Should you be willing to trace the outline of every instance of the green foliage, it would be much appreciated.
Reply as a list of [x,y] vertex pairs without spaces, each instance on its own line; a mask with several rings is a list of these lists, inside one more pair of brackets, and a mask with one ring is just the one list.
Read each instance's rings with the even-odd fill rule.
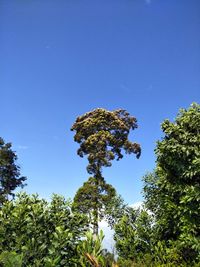
[[130,208],[127,211],[115,227],[115,231],[114,238],[116,242],[116,247],[118,254],[120,258],[132,261],[141,258],[146,254],[151,253],[151,248],[152,226],[152,219],[150,215],[144,210],[141,211]]
[[153,253],[154,262],[156,262],[161,265],[166,266],[164,265],[171,266],[187,266],[182,257],[181,252],[177,246],[175,242],[171,242],[170,241],[171,245],[170,247],[167,247],[165,242],[163,241],[158,241],[154,247],[154,251],[153,249],[154,255]]
[[[144,193],[146,200],[146,206],[154,213],[156,222],[155,233],[155,240],[157,240],[157,244],[155,244],[155,250],[162,245],[166,258],[165,262],[174,262],[180,264],[186,262],[192,266],[196,262],[200,262],[200,106],[197,104],[192,104],[188,110],[181,109],[174,123],[167,120],[163,122],[162,127],[164,135],[163,139],[157,143],[156,153],[157,157],[157,165],[154,173],[146,175],[144,179],[145,184],[144,189]],[[163,252],[160,258],[164,259]]]
[[115,267],[115,266],[117,267],[117,265],[113,265],[115,264],[115,258],[114,254],[107,250],[108,249],[103,249],[102,254],[104,259],[104,263],[105,267],[112,267],[110,266]]
[[89,218],[89,222],[94,226],[103,219],[106,219],[112,227],[122,209],[123,201],[117,194],[115,189],[111,185],[106,183],[103,177],[100,177],[98,180],[93,177],[90,177],[87,182],[84,183],[82,187],[80,187],[76,194],[74,198],[73,206],[73,210],[74,210],[83,214],[87,214]]
[[18,267],[22,267],[22,265],[23,255],[20,255],[15,252],[11,252],[5,251],[0,254],[0,266],[5,267],[14,267],[12,266]]
[[62,197],[57,195],[54,195],[51,202],[49,203],[35,195],[30,196],[24,193],[17,196],[16,200],[6,202],[0,210],[0,252],[7,251],[14,251],[19,254],[23,254],[23,266],[69,266],[68,265],[73,266],[78,259],[77,250],[77,245],[79,244],[81,236],[83,236],[85,231],[87,228],[85,216],[76,213],[72,213],[71,208],[71,204]]
[[139,158],[141,151],[139,144],[129,142],[128,137],[130,130],[137,128],[137,122],[136,118],[130,116],[129,113],[121,109],[113,111],[109,111],[101,108],[98,108],[94,110],[83,115],[78,117],[70,130],[77,131],[73,139],[80,144],[77,154],[82,157],[87,154],[89,163],[87,169],[90,174],[94,174],[95,177],[99,175],[100,170],[101,172],[101,167],[105,166],[106,167],[111,166],[111,161],[115,159],[115,156],[118,160],[123,157],[122,153],[122,149],[128,154],[135,153]]
[[[165,136],[157,143],[156,152],[157,159],[155,171],[146,175],[143,179],[144,183],[145,209],[137,210],[127,207],[111,185],[107,184],[102,176],[102,167],[111,166],[111,160],[123,158],[122,151],[134,153],[139,157],[141,151],[140,146],[129,141],[128,136],[130,130],[137,128],[136,119],[132,117],[124,110],[109,111],[102,109],[97,109],[78,117],[72,128],[76,133],[74,139],[81,145],[77,153],[82,157],[87,154],[89,163],[88,172],[94,175],[77,192],[73,204],[62,197],[54,194],[50,203],[40,198],[36,195],[19,194],[15,200],[9,201],[9,196],[14,196],[13,190],[18,186],[22,186],[26,178],[20,176],[20,170],[16,163],[17,157],[11,148],[11,144],[6,144],[0,137],[0,266],[5,267],[15,266],[20,267],[60,267],[64,266],[75,267],[81,266],[86,267],[108,267],[115,266],[113,254],[102,249],[103,231],[98,236],[98,221],[105,218],[115,229],[116,248],[119,256],[118,261],[119,266],[128,267],[173,267],[200,266],[200,106],[193,103],[188,110],[181,109],[174,123],[166,119],[161,126]],[[93,234],[87,231],[91,222],[95,225]]]
[[152,216],[147,213],[138,213],[134,211],[124,215],[115,228],[115,233],[116,247],[119,255],[119,259],[118,263],[125,266],[199,266],[200,262],[200,106],[197,104],[192,104],[188,110],[181,110],[173,123],[166,119],[161,126],[165,136],[157,143],[156,152],[157,158],[155,171],[146,175],[143,179],[145,183],[144,187],[145,207],[151,212]]
[[116,194],[113,198],[111,198],[109,202],[105,208],[105,219],[112,230],[114,227],[122,217],[127,208],[127,204],[125,203],[123,199],[120,195]]
[[9,195],[14,196],[13,192],[18,186],[22,187],[24,186],[23,182],[27,179],[23,176],[20,176],[20,169],[18,165],[16,163],[17,159],[17,155],[15,153],[12,149],[12,144],[10,143],[5,143],[3,139],[1,137],[0,140],[0,206],[8,199]]
[[[81,267],[100,266],[100,263],[102,267],[104,266],[104,259],[102,255],[103,254],[102,243],[104,236],[103,231],[101,230],[99,235],[95,236],[90,232],[87,232],[86,235],[86,239],[81,242],[78,247],[78,251],[80,256],[80,260],[79,262]],[[96,263],[96,265],[93,265],[92,262]]]

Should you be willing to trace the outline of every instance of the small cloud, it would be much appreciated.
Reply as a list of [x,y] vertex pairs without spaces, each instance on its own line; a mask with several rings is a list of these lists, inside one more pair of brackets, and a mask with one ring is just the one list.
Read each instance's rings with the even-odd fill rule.
[[28,148],[28,146],[22,145],[18,145],[17,148],[21,150],[27,150]]
[[46,49],[50,49],[50,45],[46,45],[45,48]]
[[109,227],[108,223],[106,222],[108,221],[103,220],[99,222],[99,227],[102,228]]
[[105,220],[101,220],[103,221],[99,222],[99,228],[101,231],[102,229],[105,236],[103,242],[103,248],[105,248],[109,250],[110,251],[112,251],[115,243],[113,238],[114,232],[115,231],[111,229],[108,224]]
[[151,0],[145,0],[145,2],[148,6],[149,5],[151,4]]

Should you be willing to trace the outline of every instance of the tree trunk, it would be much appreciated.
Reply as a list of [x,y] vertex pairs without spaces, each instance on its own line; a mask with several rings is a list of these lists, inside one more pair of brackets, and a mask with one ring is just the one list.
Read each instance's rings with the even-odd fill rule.
[[96,189],[95,196],[95,205],[94,212],[93,229],[93,233],[94,237],[97,237],[99,228],[98,222],[99,220],[99,206],[98,208],[99,200],[99,180],[101,177],[100,165],[101,164],[97,163],[97,170],[95,176],[94,174],[95,182]]
[[98,208],[98,200],[99,202],[98,195],[98,179],[99,178],[95,177],[95,185],[96,189],[95,192],[96,190],[95,195],[95,202],[94,211],[93,226],[93,233],[94,237],[97,237],[98,233],[98,227],[99,229],[98,222],[99,218],[98,211],[99,213]]

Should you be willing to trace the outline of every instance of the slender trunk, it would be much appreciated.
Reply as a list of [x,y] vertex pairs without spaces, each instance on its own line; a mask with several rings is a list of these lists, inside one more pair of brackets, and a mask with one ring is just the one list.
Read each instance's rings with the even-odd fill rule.
[[93,234],[95,238],[98,236],[98,227],[99,229],[98,222],[98,214],[95,210],[94,216],[93,229]]
[[95,182],[95,186],[96,190],[95,195],[95,201],[94,212],[93,229],[93,234],[95,238],[97,237],[99,228],[98,222],[99,220],[99,180],[101,177],[100,165],[101,164],[97,163],[97,171],[95,175],[94,174]]
[[94,191],[95,195],[94,206],[94,211],[93,226],[93,233],[94,237],[97,237],[98,233],[98,222],[99,218],[98,209],[98,179],[99,178],[95,177],[95,193]]

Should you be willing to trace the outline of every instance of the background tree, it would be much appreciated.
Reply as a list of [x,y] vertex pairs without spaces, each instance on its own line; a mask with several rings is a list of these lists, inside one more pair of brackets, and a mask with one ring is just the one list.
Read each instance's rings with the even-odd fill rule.
[[24,186],[23,182],[27,179],[23,176],[20,176],[20,167],[16,164],[17,158],[17,156],[11,147],[12,147],[11,143],[5,143],[3,139],[1,137],[0,140],[0,205],[7,199],[9,195],[14,197],[14,195],[13,191],[19,186],[23,187]]
[[[95,177],[90,177],[76,193],[73,204],[73,209],[83,214],[87,214],[89,218],[89,221],[95,230],[98,225],[98,221],[96,221],[96,217],[100,221],[105,218],[110,225],[112,227],[122,212],[125,205],[121,197],[117,195],[116,191],[111,185],[106,183],[103,177],[100,177],[97,185]],[[98,202],[95,200],[98,199]]]
[[[110,111],[100,108],[94,110],[83,115],[78,117],[72,127],[71,130],[76,132],[74,138],[74,140],[80,144],[80,147],[77,152],[79,156],[84,157],[82,156],[87,155],[89,163],[87,167],[88,173],[93,175],[98,189],[98,184],[102,176],[102,167],[107,167],[112,165],[111,161],[115,159],[120,160],[123,156],[122,151],[124,150],[128,154],[135,153],[138,158],[141,152],[141,149],[139,145],[128,140],[128,136],[131,129],[137,128],[137,121],[135,117],[130,116],[128,112],[122,109]],[[97,224],[94,230],[94,234],[98,234],[98,226]],[[95,221],[99,222],[98,221],[98,213],[96,213]],[[95,202],[98,203],[98,199],[96,196]]]
[[136,210],[130,207],[128,207],[125,212],[123,216],[115,226],[115,230],[114,239],[116,242],[116,247],[117,253],[119,257],[119,261],[124,267],[127,260],[127,266],[132,266],[131,263],[133,261],[135,262],[139,261],[140,262],[147,254],[151,254],[152,244],[151,245],[153,226],[152,222],[153,222],[152,216],[148,214],[147,210]]
[[145,184],[144,191],[147,207],[155,214],[156,224],[157,240],[164,241],[167,248],[173,248],[174,244],[179,252],[182,261],[190,262],[191,267],[193,261],[200,261],[200,106],[197,104],[192,104],[188,110],[181,109],[174,123],[166,119],[162,124],[162,129],[164,133],[163,139],[157,143],[156,153],[157,157],[157,163],[155,173],[149,174],[144,177]]

